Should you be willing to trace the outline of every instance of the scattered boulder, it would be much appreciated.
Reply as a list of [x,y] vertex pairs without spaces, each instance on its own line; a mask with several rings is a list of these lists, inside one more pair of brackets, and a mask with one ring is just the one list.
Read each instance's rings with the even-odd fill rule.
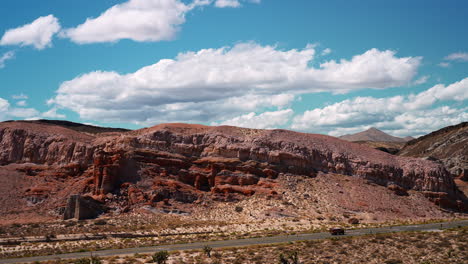
[[386,187],[390,190],[393,191],[396,195],[401,196],[408,196],[408,194],[407,190],[395,184],[390,184]]
[[79,220],[91,219],[95,218],[104,212],[105,212],[105,207],[103,204],[89,196],[73,195],[68,198],[67,203],[63,217],[64,220],[71,219],[73,218]]
[[239,213],[243,211],[243,207],[239,206],[236,206],[235,209],[235,211]]

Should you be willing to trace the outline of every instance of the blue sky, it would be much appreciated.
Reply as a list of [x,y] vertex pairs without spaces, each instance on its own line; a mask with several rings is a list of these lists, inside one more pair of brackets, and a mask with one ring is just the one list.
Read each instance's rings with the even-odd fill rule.
[[437,1],[423,0],[314,1],[310,0],[98,0],[67,1],[59,0],[3,0],[0,11],[0,120],[45,118],[68,120],[99,125],[138,128],[164,122],[201,123],[211,125],[225,124],[256,128],[283,128],[316,133],[339,135],[376,127],[395,135],[419,135],[468,120],[468,2],[460,0]]

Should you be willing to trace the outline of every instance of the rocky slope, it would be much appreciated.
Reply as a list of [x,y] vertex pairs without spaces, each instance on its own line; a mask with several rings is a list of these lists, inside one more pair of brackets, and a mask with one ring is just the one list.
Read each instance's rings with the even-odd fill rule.
[[458,176],[463,179],[468,180],[468,122],[464,122],[457,125],[446,127],[419,138],[407,142],[403,149],[398,153],[400,156],[424,158],[441,161],[454,176]]
[[355,143],[369,147],[375,149],[386,152],[391,154],[396,155],[405,144],[405,142],[391,142],[371,141],[353,141],[353,143]]
[[41,208],[55,208],[55,213],[62,213],[68,197],[73,194],[87,194],[112,209],[115,214],[143,206],[173,210],[174,206],[203,204],[207,201],[239,201],[246,197],[257,196],[275,199],[282,196],[284,186],[300,178],[315,178],[318,173],[348,175],[386,186],[399,195],[406,195],[408,190],[420,192],[438,205],[462,210],[466,203],[466,198],[457,188],[449,174],[441,164],[426,160],[396,156],[324,135],[307,134],[283,130],[258,130],[225,126],[215,127],[181,124],[165,124],[135,131],[89,134],[58,126],[34,123],[10,122],[0,124],[0,165],[0,176],[10,180],[13,174],[4,172],[11,169],[26,181],[22,190],[15,181],[16,189],[8,192],[8,197],[0,200],[3,210],[17,210],[21,199],[33,207],[42,204]]
[[127,132],[131,130],[121,128],[101,127],[92,125],[73,122],[62,120],[52,120],[40,119],[38,120],[25,120],[9,121],[5,121],[5,123],[13,123],[34,124],[40,124],[54,126],[58,126],[70,129],[79,132],[91,134],[94,134],[110,132]]
[[392,136],[378,129],[374,128],[369,129],[358,133],[345,135],[338,137],[341,139],[354,142],[355,141],[362,141],[383,142],[406,142],[414,138],[410,137],[407,137],[403,138]]

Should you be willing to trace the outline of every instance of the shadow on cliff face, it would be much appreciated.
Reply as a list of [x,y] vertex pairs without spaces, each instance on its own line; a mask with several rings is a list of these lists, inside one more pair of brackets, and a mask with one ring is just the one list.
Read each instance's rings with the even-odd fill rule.
[[114,152],[106,152],[102,150],[96,150],[94,155],[93,168],[94,187],[93,194],[96,195],[104,195],[108,193],[118,192],[119,186],[126,182],[131,183],[135,183],[141,180],[141,178],[138,172],[140,168],[135,160],[122,150]]

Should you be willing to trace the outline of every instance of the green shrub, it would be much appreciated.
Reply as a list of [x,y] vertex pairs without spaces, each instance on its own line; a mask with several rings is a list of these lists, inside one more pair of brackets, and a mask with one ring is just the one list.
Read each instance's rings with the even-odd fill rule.
[[168,251],[158,251],[160,252],[156,252],[152,257],[154,262],[158,263],[159,264],[165,264],[168,259],[169,255]]
[[92,256],[90,260],[91,260],[91,263],[89,264],[101,264],[101,260],[97,257]]
[[211,254],[212,248],[209,246],[207,245],[203,247],[203,250],[205,254],[206,254],[208,258],[211,258]]
[[295,251],[291,253],[286,257],[285,255],[281,254],[280,253],[279,260],[279,264],[299,264],[299,262],[298,253]]
[[289,264],[289,262],[287,258],[282,254],[280,254],[279,257],[279,264]]
[[73,264],[101,264],[101,260],[97,257],[92,256],[91,258],[84,258],[78,259],[73,262]]

